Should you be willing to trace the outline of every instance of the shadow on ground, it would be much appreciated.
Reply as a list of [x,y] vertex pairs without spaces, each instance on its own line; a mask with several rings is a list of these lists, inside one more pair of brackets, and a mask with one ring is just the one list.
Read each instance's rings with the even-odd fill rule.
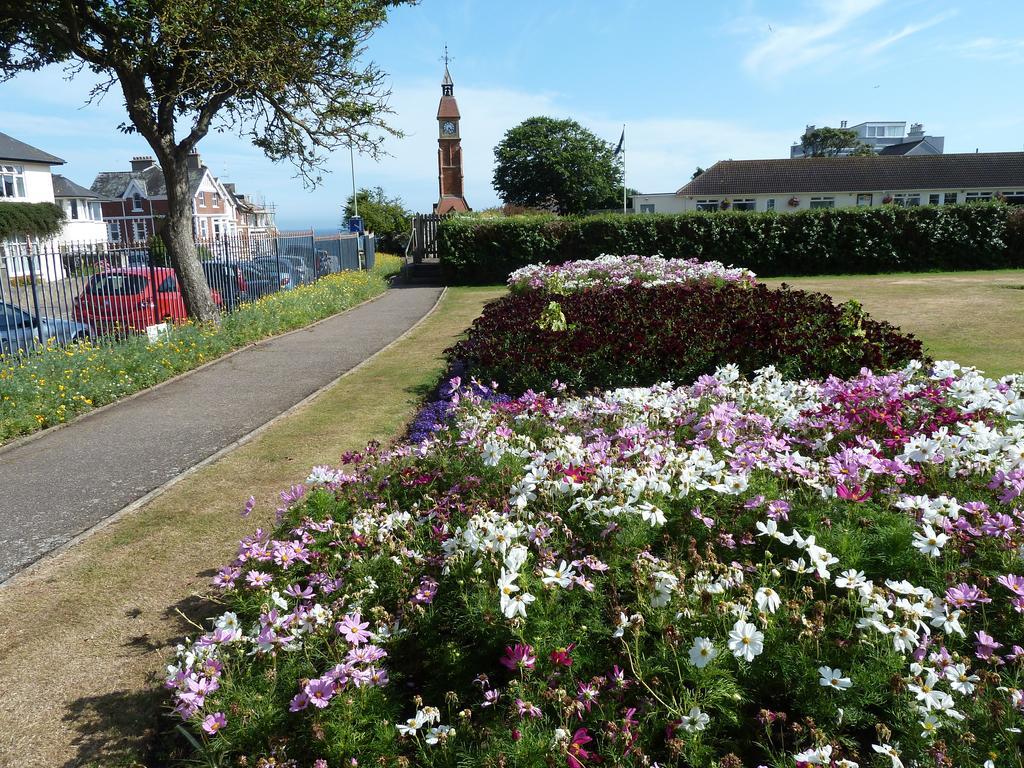
[[[76,755],[64,764],[64,768],[158,768],[173,764],[177,758],[188,754],[188,745],[177,727],[181,721],[168,710],[169,697],[162,684],[162,676],[155,672],[142,690],[122,689],[103,694],[78,698],[68,706],[63,719],[73,733],[70,740]],[[198,632],[196,626],[218,612],[216,603],[200,595],[191,595],[165,610],[159,637],[142,634],[131,637],[122,645],[125,655],[152,656],[152,669],[162,671],[171,660],[174,646]]]

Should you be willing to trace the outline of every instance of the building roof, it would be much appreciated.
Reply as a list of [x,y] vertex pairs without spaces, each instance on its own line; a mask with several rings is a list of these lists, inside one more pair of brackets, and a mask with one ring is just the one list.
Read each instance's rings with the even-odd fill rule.
[[98,195],[91,190],[79,185],[62,175],[57,174],[53,174],[52,179],[53,189],[55,198],[84,198],[97,199]]
[[60,165],[66,162],[62,159],[18,140],[4,133],[0,133],[0,160],[7,160],[42,163],[52,165]]
[[458,119],[460,116],[456,100],[453,96],[442,96],[439,105],[437,115],[438,119],[447,118],[451,118]]
[[995,189],[1024,188],[1024,152],[930,155],[881,155],[858,157],[814,157],[783,159],[720,161],[677,191],[681,195],[728,195],[751,193],[802,193],[886,190],[989,188]]
[[[129,171],[99,172],[91,186],[92,191],[98,196],[107,200],[115,200],[121,198],[130,183],[134,180],[138,182],[146,196],[151,198],[166,196],[166,183],[161,169],[157,165],[153,165],[140,171]],[[190,194],[195,195],[206,171],[204,166],[197,170],[193,169],[189,170],[189,180]]]
[[894,144],[888,145],[879,150],[878,155],[906,155],[916,148],[925,143],[925,139],[920,139]]

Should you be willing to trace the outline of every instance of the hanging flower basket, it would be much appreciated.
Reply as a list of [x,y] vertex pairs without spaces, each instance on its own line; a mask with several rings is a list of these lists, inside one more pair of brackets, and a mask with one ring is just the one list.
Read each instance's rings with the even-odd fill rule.
[[800,202],[800,198],[795,196],[788,199],[788,205],[791,207],[797,207]]
[[731,201],[727,199],[723,199],[719,204],[721,210],[728,210],[731,205]]
[[882,203],[885,204],[889,204],[893,202],[893,196],[891,195],[885,195],[882,199]]

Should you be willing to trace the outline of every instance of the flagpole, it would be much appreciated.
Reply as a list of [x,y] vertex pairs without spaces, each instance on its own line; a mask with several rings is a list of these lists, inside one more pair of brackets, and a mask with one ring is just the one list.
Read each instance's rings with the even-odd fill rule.
[[623,214],[626,214],[627,210],[626,187],[626,149],[624,139],[625,124],[623,124],[623,133],[622,154],[623,176]]

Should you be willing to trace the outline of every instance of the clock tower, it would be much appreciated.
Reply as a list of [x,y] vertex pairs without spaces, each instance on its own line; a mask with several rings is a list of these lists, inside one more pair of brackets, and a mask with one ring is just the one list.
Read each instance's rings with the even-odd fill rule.
[[460,116],[456,100],[453,94],[454,86],[448,67],[447,48],[445,58],[445,74],[442,83],[442,94],[437,113],[439,132],[438,166],[439,170],[439,199],[434,208],[435,213],[440,214],[469,211],[470,209],[464,197],[463,182],[463,169],[460,130]]

